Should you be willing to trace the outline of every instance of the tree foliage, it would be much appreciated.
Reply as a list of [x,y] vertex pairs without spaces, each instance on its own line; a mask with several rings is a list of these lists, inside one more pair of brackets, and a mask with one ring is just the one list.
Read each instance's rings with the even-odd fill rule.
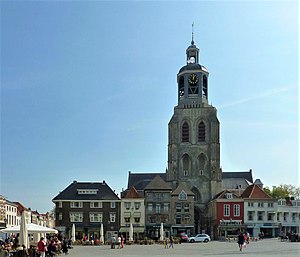
[[300,199],[300,187],[288,184],[281,184],[278,186],[273,186],[271,190],[269,187],[265,187],[264,190],[267,193],[274,198],[278,198],[293,197],[296,199]]

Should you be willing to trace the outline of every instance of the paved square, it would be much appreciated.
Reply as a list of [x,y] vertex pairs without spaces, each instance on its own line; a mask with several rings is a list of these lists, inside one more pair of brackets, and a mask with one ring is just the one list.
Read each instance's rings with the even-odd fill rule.
[[161,257],[162,256],[179,256],[183,257],[216,256],[228,257],[237,256],[250,256],[263,257],[267,256],[278,257],[295,257],[300,256],[300,243],[282,242],[277,239],[267,239],[257,242],[251,242],[241,253],[236,242],[224,242],[214,241],[207,243],[184,243],[180,245],[174,245],[174,249],[165,249],[163,245],[125,245],[124,249],[110,249],[110,246],[75,246],[70,251],[69,257],[79,257],[120,256],[126,257],[155,256]]

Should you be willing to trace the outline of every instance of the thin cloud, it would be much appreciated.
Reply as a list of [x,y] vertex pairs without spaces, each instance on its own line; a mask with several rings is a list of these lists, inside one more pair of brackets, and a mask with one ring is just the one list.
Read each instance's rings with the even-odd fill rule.
[[242,99],[233,102],[222,104],[224,105],[218,106],[218,109],[221,109],[238,105],[242,104],[258,99],[266,97],[273,95],[276,95],[285,92],[290,91],[297,88],[297,85],[293,85],[282,88],[277,88],[263,92],[263,93],[250,97]]

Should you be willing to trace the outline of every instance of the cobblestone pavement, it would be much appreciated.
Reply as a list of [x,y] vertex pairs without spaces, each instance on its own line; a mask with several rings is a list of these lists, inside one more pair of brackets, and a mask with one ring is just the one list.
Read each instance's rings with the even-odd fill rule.
[[214,256],[227,257],[238,256],[275,257],[295,257],[300,256],[300,243],[282,242],[276,239],[267,239],[257,242],[251,242],[241,253],[236,242],[224,242],[214,241],[207,243],[184,243],[180,245],[174,245],[175,248],[165,249],[163,245],[125,245],[124,249],[110,249],[110,246],[74,246],[74,248],[70,250],[68,257],[93,257],[106,256],[110,257],[115,256],[129,257],[146,256],[155,256],[159,257],[164,256],[179,256],[183,257],[204,256]]

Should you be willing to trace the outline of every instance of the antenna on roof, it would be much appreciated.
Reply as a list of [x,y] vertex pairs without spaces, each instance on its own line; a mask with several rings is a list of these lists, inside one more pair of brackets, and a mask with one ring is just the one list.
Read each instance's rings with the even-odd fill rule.
[[194,45],[194,21],[192,24],[192,38],[191,45]]

